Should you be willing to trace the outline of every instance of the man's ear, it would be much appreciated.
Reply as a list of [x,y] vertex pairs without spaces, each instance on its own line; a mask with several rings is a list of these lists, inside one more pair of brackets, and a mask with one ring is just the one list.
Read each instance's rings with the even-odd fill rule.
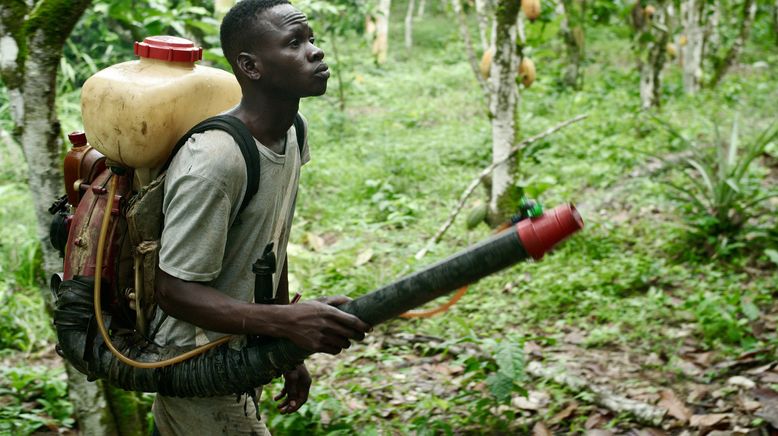
[[259,68],[259,61],[255,55],[244,52],[241,52],[237,57],[237,64],[236,64],[238,68],[244,76],[251,80],[258,80],[262,77]]

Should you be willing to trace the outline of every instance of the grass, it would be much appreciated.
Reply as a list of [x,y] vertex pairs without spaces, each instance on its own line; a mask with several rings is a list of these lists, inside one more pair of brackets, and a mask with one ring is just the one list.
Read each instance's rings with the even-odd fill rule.
[[[521,162],[521,178],[550,182],[540,201],[549,206],[575,200],[586,212],[587,228],[540,262],[521,264],[471,286],[466,296],[445,315],[423,320],[394,320],[376,329],[375,339],[403,333],[418,333],[444,338],[443,352],[471,342],[487,350],[531,340],[550,345],[561,341],[571,328],[584,331],[583,347],[673,355],[682,344],[677,332],[691,325],[693,338],[705,347],[729,355],[776,346],[775,333],[757,334],[752,321],[771,310],[778,277],[767,256],[746,256],[728,261],[681,261],[677,255],[682,234],[677,209],[663,180],[677,178],[681,169],[671,168],[650,176],[629,177],[644,167],[648,158],[683,151],[683,146],[639,110],[638,81],[623,30],[617,26],[591,28],[585,86],[579,93],[558,87],[563,62],[552,22],[542,33],[537,25],[528,26],[539,77],[532,88],[522,91],[519,125],[524,138],[583,112],[590,118],[538,143]],[[450,18],[438,10],[416,24],[414,50],[405,52],[401,44],[404,4],[394,9],[390,61],[383,67],[374,66],[364,43],[354,37],[340,42],[347,111],[337,110],[337,82],[332,79],[327,97],[305,100],[301,108],[311,124],[312,163],[304,167],[296,221],[289,250],[293,291],[302,290],[305,298],[333,294],[359,295],[488,236],[490,230],[482,226],[467,232],[461,217],[425,260],[412,257],[447,216],[465,186],[490,160],[490,130],[484,103]],[[500,369],[495,359],[456,357],[453,365],[463,368],[442,391],[433,386],[407,387],[416,372],[402,363],[426,356],[423,347],[370,343],[338,358],[315,361],[311,399],[298,414],[286,417],[273,413],[267,391],[263,400],[270,428],[280,434],[308,431],[319,433],[445,433],[459,429],[518,431],[516,417],[504,410],[485,382]],[[37,350],[53,341],[37,290],[41,283],[34,227],[22,170],[2,170],[0,250],[0,347],[8,354]],[[679,67],[670,64],[663,79],[663,105],[655,116],[673,121],[691,136],[705,130],[705,119],[729,119],[738,112],[754,132],[773,118],[778,94],[776,51],[755,42],[742,57],[745,67],[725,78],[719,88],[690,97],[682,94]],[[65,130],[78,128],[78,93],[61,96],[59,103]],[[571,393],[556,391],[552,410],[560,411]],[[381,392],[391,389],[399,403],[391,403]],[[767,68],[749,67],[759,59],[767,59]],[[32,427],[36,421],[28,417],[15,422]],[[37,408],[32,415],[52,414]],[[47,375],[45,385],[59,380]],[[486,195],[479,187],[474,198]]]

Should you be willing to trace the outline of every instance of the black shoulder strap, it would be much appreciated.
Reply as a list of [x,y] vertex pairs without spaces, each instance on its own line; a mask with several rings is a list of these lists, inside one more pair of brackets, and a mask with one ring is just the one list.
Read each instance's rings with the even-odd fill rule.
[[299,112],[296,115],[293,123],[295,128],[296,134],[297,143],[299,148],[300,157],[302,161],[302,155],[304,147],[305,138],[306,134],[305,129],[305,123],[302,117]]
[[[239,214],[245,209],[253,197],[258,191],[260,176],[259,159],[259,153],[256,147],[253,136],[246,126],[238,118],[228,115],[219,115],[207,119],[196,125],[180,138],[174,147],[167,161],[160,170],[165,171],[176,154],[192,135],[211,130],[222,130],[230,134],[235,140],[239,147],[247,167],[247,189],[239,210]],[[304,146],[305,136],[305,124],[301,115],[296,113],[294,123],[301,159]]]
[[260,176],[259,159],[259,153],[256,147],[253,136],[246,126],[238,118],[228,115],[219,115],[207,119],[201,122],[188,131],[175,145],[167,161],[162,168],[162,171],[166,170],[173,158],[180,149],[188,140],[192,135],[210,130],[222,130],[230,134],[234,139],[238,145],[245,161],[247,170],[247,185],[246,192],[239,210],[239,214],[244,210],[258,190]]

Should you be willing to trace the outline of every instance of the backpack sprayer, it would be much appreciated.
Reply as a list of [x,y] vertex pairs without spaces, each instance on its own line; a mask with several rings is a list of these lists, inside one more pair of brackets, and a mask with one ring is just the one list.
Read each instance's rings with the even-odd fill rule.
[[[73,146],[65,160],[66,195],[51,207],[55,216],[51,229],[52,244],[63,253],[65,271],[52,277],[51,288],[55,296],[54,322],[58,339],[57,352],[91,380],[100,378],[124,389],[184,397],[202,397],[249,392],[298,365],[311,354],[285,339],[259,338],[239,349],[231,348],[226,337],[194,350],[155,346],[149,322],[155,311],[153,274],[157,264],[158,240],[162,225],[161,200],[163,178],[155,178],[155,169],[163,162],[178,138],[200,120],[226,109],[236,102],[234,78],[225,73],[193,66],[199,55],[189,41],[168,37],[154,37],[136,45],[136,53],[142,56],[139,62],[120,64],[91,77],[82,90],[82,111],[86,133],[69,135]],[[582,219],[572,205],[563,205],[535,218],[525,219],[489,239],[338,307],[373,326],[521,261],[540,258],[556,244],[583,227]],[[142,107],[156,115],[147,120],[124,108],[132,102],[147,103],[168,92],[169,106]],[[186,99],[202,87],[212,97],[203,101]],[[181,110],[189,117],[200,109],[196,119],[171,119]],[[155,148],[153,142],[164,136],[168,139]],[[118,94],[128,86],[130,98]],[[94,142],[95,149],[87,143],[86,135]],[[138,96],[145,88],[152,94]],[[158,113],[167,107],[171,113]]]

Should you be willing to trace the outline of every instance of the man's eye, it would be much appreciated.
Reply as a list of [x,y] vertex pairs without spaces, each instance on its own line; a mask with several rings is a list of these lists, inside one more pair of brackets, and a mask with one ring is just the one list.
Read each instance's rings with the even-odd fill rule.
[[311,44],[315,44],[316,39],[314,38],[316,37],[311,37],[310,39],[309,37],[309,41]]
[[290,41],[290,46],[291,46],[295,47],[300,45],[300,42],[296,39],[294,39]]

